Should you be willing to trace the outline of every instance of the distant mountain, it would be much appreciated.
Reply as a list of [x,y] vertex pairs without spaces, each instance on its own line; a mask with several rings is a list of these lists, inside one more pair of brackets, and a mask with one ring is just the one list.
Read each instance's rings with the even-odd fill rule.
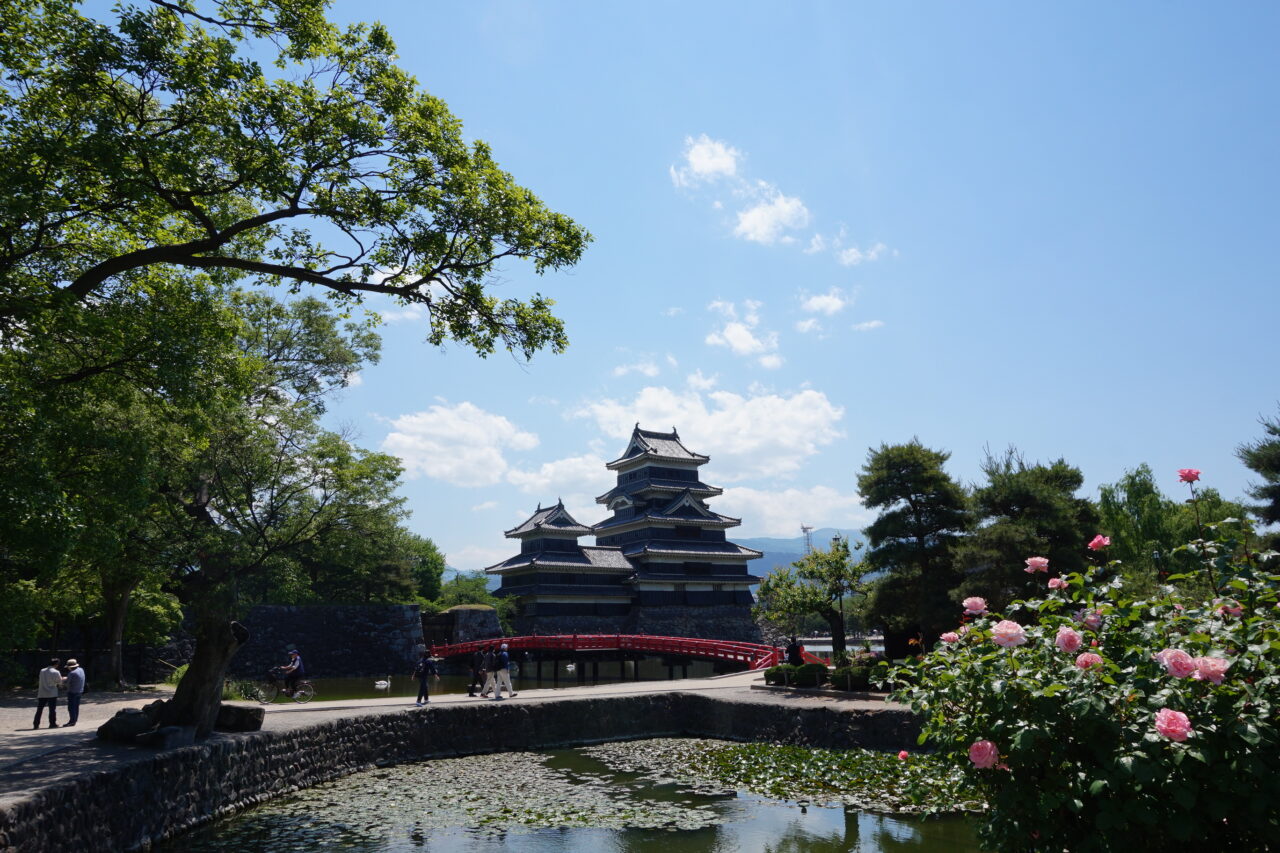
[[[763,576],[771,572],[775,567],[786,567],[805,556],[805,539],[802,535],[794,538],[743,538],[733,537],[730,531],[731,540],[743,546],[764,552],[764,557],[749,563],[748,567],[752,574]],[[829,548],[833,537],[837,535],[849,537],[852,545],[860,541],[859,530],[839,530],[831,528],[822,528],[811,531],[811,540],[815,548]]]
[[[466,576],[476,574],[482,574],[482,572],[476,571],[462,570],[446,565],[444,572],[442,574],[442,583],[447,583],[459,575]],[[491,575],[486,577],[486,588],[491,592],[497,589],[501,583],[501,577],[497,575]]]

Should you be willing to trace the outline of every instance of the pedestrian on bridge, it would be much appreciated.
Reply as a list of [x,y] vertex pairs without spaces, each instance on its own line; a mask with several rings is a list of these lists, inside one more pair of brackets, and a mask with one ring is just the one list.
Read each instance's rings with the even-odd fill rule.
[[481,660],[480,674],[483,679],[483,685],[479,694],[480,698],[487,698],[494,688],[496,681],[495,667],[496,663],[496,647],[491,645],[485,647]]
[[484,667],[484,652],[478,649],[472,653],[470,664],[471,676],[471,681],[468,688],[469,692],[468,695],[472,697],[476,697],[476,690],[482,687],[485,682],[486,673]]

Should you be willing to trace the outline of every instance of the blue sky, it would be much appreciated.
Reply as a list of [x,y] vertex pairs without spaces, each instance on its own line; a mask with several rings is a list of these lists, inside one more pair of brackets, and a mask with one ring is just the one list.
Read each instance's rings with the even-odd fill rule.
[[590,229],[596,240],[573,271],[539,277],[520,264],[502,268],[498,293],[553,296],[571,339],[567,354],[479,359],[460,347],[431,348],[414,313],[385,305],[384,358],[331,408],[330,423],[351,428],[361,444],[402,456],[413,529],[436,540],[456,568],[478,569],[516,550],[500,533],[559,496],[584,524],[605,516],[592,499],[612,483],[603,463],[621,453],[632,425],[679,430],[689,447],[712,457],[703,479],[727,489],[711,507],[742,518],[741,536],[799,536],[799,524],[860,529],[871,519],[856,495],[856,477],[870,447],[912,439],[952,452],[951,474],[977,482],[984,451],[1016,446],[1032,461],[1065,458],[1085,471],[1088,493],[1146,461],[1169,494],[1180,495],[1177,467],[1202,468],[1206,484],[1238,497],[1252,476],[1233,456],[1237,444],[1259,437],[1258,416],[1277,413],[1277,156],[1280,6],[1262,3],[992,4],[718,3],[384,2],[336,4],[336,21],[381,19],[397,41],[404,66],[463,120],[468,137],[488,141],[501,165],[550,205]]

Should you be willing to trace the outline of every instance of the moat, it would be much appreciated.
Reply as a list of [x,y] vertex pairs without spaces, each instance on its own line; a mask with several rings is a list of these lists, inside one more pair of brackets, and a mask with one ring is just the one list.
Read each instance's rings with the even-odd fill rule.
[[283,849],[328,849],[394,853],[423,850],[547,852],[573,850],[679,853],[698,851],[784,850],[805,853],[821,851],[978,851],[970,825],[961,817],[928,818],[872,812],[847,803],[777,798],[730,787],[711,779],[675,778],[651,766],[649,753],[662,750],[664,741],[642,741],[574,749],[490,754],[407,764],[367,771],[302,791],[176,838],[157,849],[168,851],[273,851]]

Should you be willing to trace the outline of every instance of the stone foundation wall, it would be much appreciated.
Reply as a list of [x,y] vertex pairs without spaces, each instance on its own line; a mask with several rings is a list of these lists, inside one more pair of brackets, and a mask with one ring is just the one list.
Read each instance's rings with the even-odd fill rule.
[[0,852],[13,853],[77,850],[138,850],[216,818],[284,794],[379,765],[441,757],[568,746],[659,736],[685,735],[749,741],[770,741],[835,748],[864,747],[893,750],[914,742],[919,726],[909,712],[896,710],[840,711],[827,707],[799,708],[678,693],[528,703],[454,705],[340,719],[291,730],[215,736],[195,746],[157,753],[139,750],[129,762],[87,773],[73,781],[0,798]]
[[269,667],[288,663],[288,649],[296,647],[301,653],[307,673],[310,677],[355,677],[397,675],[411,671],[423,642],[421,615],[417,605],[324,605],[290,606],[260,605],[253,607],[243,622],[250,632],[250,641],[239,650],[232,662],[230,674],[236,677],[252,678],[261,676]]
[[627,619],[628,633],[681,637],[718,639],[757,643],[761,642],[760,631],[751,616],[749,608],[730,605],[697,607],[668,605],[657,607],[635,607]]

